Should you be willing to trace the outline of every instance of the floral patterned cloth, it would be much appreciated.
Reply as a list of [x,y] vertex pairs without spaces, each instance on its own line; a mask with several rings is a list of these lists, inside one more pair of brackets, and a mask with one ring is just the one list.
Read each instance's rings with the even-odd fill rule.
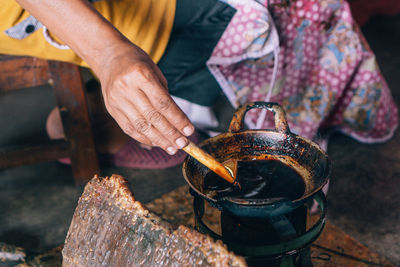
[[[343,0],[273,0],[265,2],[242,0],[225,0],[237,9],[236,13],[213,52],[207,64],[213,74],[234,107],[246,102],[268,100],[281,104],[287,113],[287,118],[292,132],[315,140],[322,129],[338,130],[349,135],[362,142],[379,142],[387,140],[393,135],[398,123],[397,108],[385,81],[381,74],[373,53],[366,42],[353,19],[347,2]],[[260,110],[250,110],[246,116],[246,123],[254,128],[261,115]],[[268,117],[257,125],[265,129],[273,128],[273,123]],[[274,63],[276,68],[276,82],[271,82],[274,71]],[[272,85],[270,98],[267,92]]]

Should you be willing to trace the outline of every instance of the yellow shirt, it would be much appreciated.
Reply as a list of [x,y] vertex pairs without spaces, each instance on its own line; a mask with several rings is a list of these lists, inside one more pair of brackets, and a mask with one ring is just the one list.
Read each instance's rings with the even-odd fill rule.
[[[168,42],[174,19],[176,3],[176,0],[103,0],[93,3],[94,7],[121,32],[132,42],[140,47],[149,54],[153,61],[158,62],[162,56]],[[55,60],[66,61],[84,66],[88,65],[82,60],[71,50],[62,50],[55,47],[48,43],[43,36],[42,29],[36,31],[21,40],[12,38],[5,33],[5,31],[29,17],[29,13],[13,0],[0,0],[0,54],[25,55]]]

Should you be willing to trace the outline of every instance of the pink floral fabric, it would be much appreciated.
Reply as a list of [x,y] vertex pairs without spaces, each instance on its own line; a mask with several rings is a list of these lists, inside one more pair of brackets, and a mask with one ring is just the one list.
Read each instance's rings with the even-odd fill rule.
[[[292,0],[288,1],[272,0],[267,3],[243,0],[225,0],[238,10],[213,52],[207,64],[234,107],[246,102],[268,100],[281,104],[286,112],[290,128],[293,132],[311,139],[316,139],[320,130],[327,129],[339,130],[363,142],[378,142],[387,140],[393,135],[398,123],[398,112],[388,87],[381,74],[374,55],[359,30],[351,15],[348,3],[343,0]],[[251,110],[246,117],[246,123],[251,127],[256,126],[261,110]],[[266,99],[270,88],[274,64],[277,64],[276,81],[273,85],[271,99]],[[273,128],[273,123],[267,116],[261,127],[267,129]],[[274,49],[279,54],[274,56]]]

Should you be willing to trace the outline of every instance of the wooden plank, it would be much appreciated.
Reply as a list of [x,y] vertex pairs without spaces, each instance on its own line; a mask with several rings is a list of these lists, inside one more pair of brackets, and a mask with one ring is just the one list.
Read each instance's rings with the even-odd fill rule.
[[49,77],[48,74],[48,65],[46,60],[30,57],[24,57],[8,56],[0,55],[0,91],[8,91],[38,86],[48,84]]
[[68,150],[68,143],[64,140],[54,140],[47,143],[38,145],[23,146],[8,148],[3,148],[0,152],[0,169],[17,167],[20,166],[42,162],[51,161],[56,160],[63,157],[67,157],[69,155]]
[[83,184],[96,174],[100,174],[99,164],[95,146],[92,127],[89,115],[86,94],[79,68],[78,66],[68,63],[53,61],[49,61],[50,81],[50,85],[53,86],[60,112],[66,137],[69,143],[69,153],[71,160],[71,165],[76,185]]
[[350,236],[338,227],[328,223],[320,237],[315,241],[311,247],[311,256],[315,267],[332,267],[341,266],[362,267],[375,266],[394,267],[394,265],[378,254],[372,251]]
[[128,187],[127,182],[121,177],[116,175],[103,179],[96,177],[87,184],[76,209],[67,236],[63,251],[63,267],[79,266],[174,266],[178,263],[182,266],[246,266],[244,259],[229,252],[221,242],[215,242],[210,238],[184,226],[179,226],[175,231],[171,226],[147,210],[142,204],[135,200]]

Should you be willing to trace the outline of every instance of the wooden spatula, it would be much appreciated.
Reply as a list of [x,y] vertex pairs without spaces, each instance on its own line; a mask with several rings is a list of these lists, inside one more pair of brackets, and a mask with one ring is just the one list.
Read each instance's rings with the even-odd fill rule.
[[241,186],[236,180],[236,169],[237,167],[236,160],[229,160],[227,165],[224,166],[213,157],[193,143],[189,141],[189,143],[183,150],[204,165],[217,174],[228,182],[236,186]]

